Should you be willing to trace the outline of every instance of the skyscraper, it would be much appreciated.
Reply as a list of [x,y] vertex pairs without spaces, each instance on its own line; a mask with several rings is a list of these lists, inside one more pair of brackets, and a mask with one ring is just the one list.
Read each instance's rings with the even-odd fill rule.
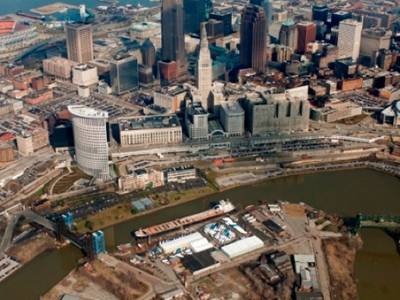
[[261,6],[264,10],[265,15],[266,19],[267,32],[268,34],[268,28],[270,24],[271,26],[272,21],[273,9],[271,0],[250,0],[250,3],[256,5]]
[[254,5],[249,5],[242,11],[240,37],[240,61],[242,66],[247,68],[250,67],[259,72],[264,72],[266,61],[266,40],[267,36],[266,29],[266,20],[264,10],[260,6]]
[[321,4],[317,4],[312,7],[312,13],[313,21],[321,21],[325,23],[327,22],[329,10],[330,9],[326,6],[328,5]]
[[201,23],[201,35],[200,48],[196,71],[196,81],[198,90],[200,94],[201,101],[203,108],[208,109],[208,100],[212,85],[212,62],[208,44],[206,29],[205,23]]
[[187,73],[187,64],[185,51],[184,34],[184,17],[182,0],[163,0],[162,3],[161,13],[162,41],[162,60],[167,61],[175,61],[177,65],[177,77],[184,77]]
[[226,8],[222,9],[214,10],[214,11],[210,13],[210,19],[212,19],[223,22],[223,31],[225,36],[226,36],[232,33],[232,9],[230,8]]
[[114,93],[119,95],[130,91],[139,88],[139,83],[138,64],[137,60],[134,56],[130,56],[126,54],[127,55],[118,55],[112,60],[110,64],[110,68],[111,86]]
[[151,67],[153,68],[156,62],[156,52],[154,44],[152,43],[150,39],[146,39],[143,43],[141,47],[141,51],[143,60],[143,65],[148,66],[146,67]]
[[282,45],[292,48],[293,50],[296,49],[297,45],[297,38],[298,40],[297,34],[297,30],[296,25],[293,20],[289,19],[282,23],[279,34],[279,43]]
[[346,19],[351,19],[352,17],[352,12],[346,11],[339,11],[332,13],[331,19],[331,23],[330,25],[331,27],[335,27],[339,25],[340,22]]
[[73,130],[75,149],[75,153],[78,166],[85,173],[97,179],[105,180],[110,178],[110,175],[108,161],[108,148],[106,126],[108,116],[107,112],[98,110],[81,105],[71,105],[67,107],[72,117]]
[[90,24],[72,23],[65,23],[66,40],[66,44],[67,48],[68,59],[78,63],[86,63],[93,60],[93,39],[92,28]]
[[200,29],[200,24],[208,19],[210,11],[212,7],[212,4],[210,0],[183,0],[184,12],[184,21],[185,29],[184,27],[186,33],[199,33]]
[[298,37],[297,38],[297,51],[301,53],[304,53],[307,47],[307,44],[315,41],[316,39],[316,24],[311,22],[302,22],[297,24]]
[[351,19],[346,19],[339,23],[338,48],[338,56],[343,58],[347,57],[351,57],[353,60],[357,60],[359,56],[360,52],[361,39],[362,29],[362,22],[358,22],[357,20]]

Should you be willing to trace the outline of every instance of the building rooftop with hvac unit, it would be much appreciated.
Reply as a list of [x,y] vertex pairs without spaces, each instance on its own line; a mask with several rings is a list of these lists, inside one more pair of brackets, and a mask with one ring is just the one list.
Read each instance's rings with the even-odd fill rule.
[[171,115],[163,116],[159,115],[159,116],[138,117],[130,119],[123,120],[119,123],[119,127],[121,146],[148,144],[163,144],[178,143],[182,141],[182,129],[178,117],[175,115]]

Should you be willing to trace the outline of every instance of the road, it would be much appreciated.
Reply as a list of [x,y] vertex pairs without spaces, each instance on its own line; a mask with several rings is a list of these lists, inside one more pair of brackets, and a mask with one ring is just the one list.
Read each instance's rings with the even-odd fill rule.
[[55,154],[51,148],[47,147],[38,151],[30,156],[25,156],[20,158],[0,171],[0,185],[3,186],[7,181],[12,179],[19,174],[21,174],[27,169],[39,162],[43,162],[47,161],[52,158]]
[[330,293],[330,281],[328,268],[325,255],[322,248],[322,241],[319,232],[315,227],[310,224],[309,228],[309,232],[310,238],[308,239],[311,243],[316,260],[316,266],[319,282],[321,292],[324,300],[331,300]]

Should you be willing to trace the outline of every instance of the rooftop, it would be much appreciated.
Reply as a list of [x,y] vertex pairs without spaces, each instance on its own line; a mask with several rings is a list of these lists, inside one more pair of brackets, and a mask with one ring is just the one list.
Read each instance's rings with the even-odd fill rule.
[[240,114],[244,113],[244,111],[241,106],[240,106],[238,102],[226,102],[221,105],[224,111],[225,111],[230,114]]
[[68,107],[68,111],[73,115],[78,117],[87,118],[108,118],[108,113],[104,111],[99,110],[82,105],[69,105]]
[[189,114],[194,115],[202,115],[207,114],[207,113],[201,105],[200,103],[193,103],[193,105],[189,107]]
[[180,123],[176,115],[162,116],[160,115],[158,116],[136,117],[136,118],[125,120],[120,123],[120,127],[121,131],[136,130],[146,129],[161,128],[167,128],[180,126]]
[[12,20],[0,20],[0,34],[5,34],[14,32],[15,26],[16,26],[16,22]]
[[140,32],[148,30],[153,29],[161,28],[161,24],[154,22],[149,21],[145,21],[145,22],[138,23],[134,23],[131,25],[131,29],[135,31],[140,31]]

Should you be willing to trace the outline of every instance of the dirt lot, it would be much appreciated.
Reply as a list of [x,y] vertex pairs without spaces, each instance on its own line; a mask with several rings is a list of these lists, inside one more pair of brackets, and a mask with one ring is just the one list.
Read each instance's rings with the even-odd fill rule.
[[304,217],[305,215],[305,206],[300,204],[290,203],[284,203],[282,206],[282,207],[286,214],[290,217]]
[[344,237],[340,239],[329,239],[323,240],[323,247],[329,268],[329,272],[331,283],[331,300],[349,300],[358,299],[354,271],[354,264],[357,250],[360,248],[362,243],[360,238],[349,237]]
[[202,296],[206,298],[208,294],[213,299],[225,299],[234,300],[245,299],[252,300],[259,299],[257,295],[252,291],[252,286],[250,281],[243,275],[238,268],[234,268],[223,271],[224,272],[219,272],[201,279],[193,284],[193,290],[198,292],[192,293],[198,297]]
[[118,270],[107,266],[99,260],[96,260],[72,272],[60,282],[41,299],[46,300],[58,300],[62,295],[67,294],[75,295],[85,300],[118,300],[116,299],[131,300],[138,299],[146,293],[148,289],[143,283],[136,279],[134,275],[118,269]]

